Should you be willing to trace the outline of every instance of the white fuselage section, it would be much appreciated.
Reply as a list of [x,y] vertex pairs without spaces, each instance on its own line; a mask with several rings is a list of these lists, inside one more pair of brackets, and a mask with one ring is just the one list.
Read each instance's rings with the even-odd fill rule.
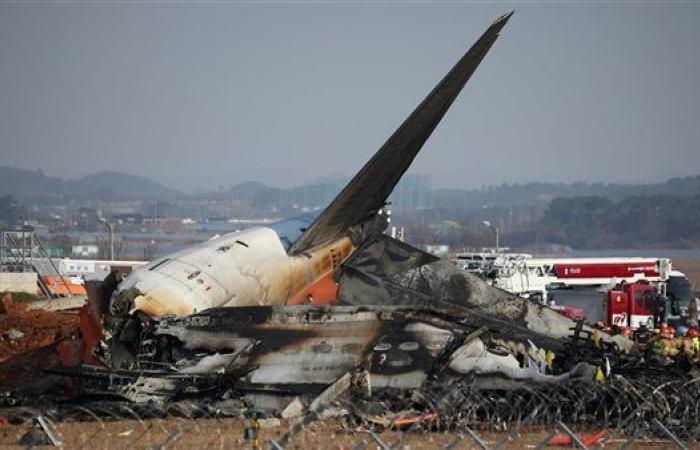
[[321,278],[338,267],[353,250],[348,237],[302,255],[289,257],[276,231],[265,226],[228,234],[154,261],[133,271],[119,287],[116,297],[135,288],[139,294],[134,299],[132,311],[142,311],[153,317],[170,315],[183,316],[214,307],[268,305],[285,304]]

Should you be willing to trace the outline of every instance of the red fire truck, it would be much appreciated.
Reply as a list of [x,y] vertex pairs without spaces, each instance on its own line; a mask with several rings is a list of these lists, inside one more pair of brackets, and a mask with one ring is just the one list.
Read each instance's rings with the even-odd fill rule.
[[653,328],[654,324],[659,320],[659,316],[663,307],[663,301],[660,297],[655,286],[648,282],[643,281],[639,281],[631,284],[624,283],[611,290],[607,291],[605,304],[606,314],[606,324],[611,325],[624,326],[632,329],[636,329],[643,324],[649,328]]
[[[589,323],[602,321],[608,325],[614,325],[637,329],[642,323],[649,328],[659,325],[661,321],[673,323],[689,317],[693,307],[698,311],[690,282],[680,271],[669,271],[668,276],[661,279],[649,276],[650,280],[638,279],[632,282],[623,281],[613,287],[607,286],[591,286],[561,287],[548,290],[548,296],[558,308],[571,309],[579,312],[583,311]],[[571,317],[571,311],[567,311],[567,316]]]
[[589,322],[603,321],[610,325],[619,325],[637,329],[642,322],[649,325],[663,316],[666,320],[688,315],[694,296],[690,283],[683,273],[673,270],[670,259],[654,257],[645,258],[635,257],[602,257],[598,258],[529,258],[507,259],[493,271],[493,282],[496,286],[514,293],[542,299],[560,313],[575,320],[583,319]]
[[[616,325],[633,329],[639,328],[643,324],[649,328],[657,327],[662,320],[671,323],[679,322],[681,318],[690,316],[690,305],[694,304],[691,292],[688,287],[685,295],[678,297],[678,290],[663,295],[657,284],[642,280],[631,283],[621,283],[613,288],[602,291],[598,289],[557,289],[549,292],[550,306],[559,313],[574,320],[583,320],[590,323],[601,321],[610,326]],[[662,288],[669,288],[666,284]]]

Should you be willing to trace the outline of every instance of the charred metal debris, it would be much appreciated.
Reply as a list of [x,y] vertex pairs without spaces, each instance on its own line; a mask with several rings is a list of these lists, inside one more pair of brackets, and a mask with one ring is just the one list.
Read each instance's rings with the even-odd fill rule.
[[140,295],[139,291],[118,291],[116,278],[88,285],[89,303],[81,312],[83,364],[47,371],[72,381],[72,392],[66,397],[9,396],[4,404],[15,409],[50,404],[55,416],[85,419],[89,417],[140,416],[234,417],[251,410],[298,420],[298,428],[319,417],[341,416],[348,425],[366,428],[467,429],[486,426],[495,429],[512,428],[512,423],[553,424],[559,421],[593,426],[620,427],[633,432],[647,419],[656,419],[675,432],[700,420],[696,402],[698,386],[691,365],[681,357],[673,360],[629,344],[627,340],[615,341],[581,323],[573,322],[538,304],[497,291],[451,266],[391,240],[382,240],[357,252],[338,275],[340,306],[265,306],[216,308],[185,316],[152,318],[138,312],[130,314],[130,300]]
[[51,370],[53,374],[71,377],[78,395],[62,408],[77,404],[114,406],[152,414],[172,414],[236,416],[247,410],[260,410],[287,418],[301,416],[300,422],[328,415],[344,417],[350,425],[400,428],[406,425],[430,429],[459,429],[477,426],[504,427],[525,420],[533,424],[551,424],[561,420],[583,424],[623,427],[628,416],[656,418],[675,430],[700,419],[695,401],[699,387],[680,360],[670,365],[655,364],[645,353],[622,353],[614,343],[606,343],[578,324],[567,339],[555,339],[533,333],[517,325],[465,310],[432,310],[404,307],[356,306],[274,306],[214,309],[182,318],[134,319],[96,351],[108,367],[84,366]]
[[[657,435],[661,433],[647,428],[654,419],[683,440],[698,438],[700,384],[680,361],[665,365],[651,363],[643,353],[622,354],[615,345],[597,340],[579,324],[567,339],[559,340],[534,336],[517,326],[493,320],[485,324],[481,315],[447,310],[434,311],[399,307],[262,307],[217,309],[182,318],[171,318],[141,322],[135,352],[119,358],[119,367],[82,366],[49,371],[73,379],[77,396],[48,403],[47,399],[4,397],[5,415],[15,421],[30,420],[39,413],[55,420],[110,420],[122,418],[175,416],[193,418],[238,417],[255,410],[294,421],[279,444],[290,441],[301,428],[320,417],[340,417],[352,429],[442,430],[465,431],[485,429],[507,431],[521,427],[573,423],[580,429],[603,429],[628,436],[643,431]],[[595,379],[598,370],[609,370],[602,379]],[[518,365],[508,365],[508,358],[514,358]],[[535,346],[545,356],[538,360]],[[547,351],[555,353],[548,362]]]

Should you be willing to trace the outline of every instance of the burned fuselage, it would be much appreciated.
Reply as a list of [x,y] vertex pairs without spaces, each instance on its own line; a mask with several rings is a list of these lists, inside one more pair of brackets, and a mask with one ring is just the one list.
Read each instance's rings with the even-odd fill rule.
[[[184,389],[189,392],[195,381],[209,380],[208,387],[291,395],[318,392],[347,373],[363,373],[367,384],[373,389],[417,389],[428,379],[459,379],[468,374],[477,374],[484,380],[518,380],[534,382],[553,382],[591,372],[565,365],[544,367],[547,351],[559,354],[565,349],[562,342],[501,320],[489,320],[478,314],[455,310],[435,310],[405,307],[374,306],[268,306],[262,307],[216,308],[182,318],[164,318],[139,323],[139,329],[125,334],[129,340],[111,347],[116,351],[127,346],[131,351],[110,356],[117,372],[139,374],[141,389],[120,392],[127,398],[138,399],[153,386],[163,389],[163,380],[168,380],[167,398],[175,396]],[[143,379],[159,379],[159,383],[144,383]],[[154,392],[149,392],[147,398],[152,399]],[[180,377],[175,383],[172,376]]]
[[226,235],[209,241],[192,248],[158,259],[134,271],[120,286],[113,296],[110,307],[112,315],[125,315],[140,311],[151,317],[186,316],[209,308],[222,307],[263,305],[277,305],[297,302],[307,288],[338,268],[354,248],[349,238],[344,238],[299,256],[289,256],[284,247],[284,241],[273,228],[260,227]]

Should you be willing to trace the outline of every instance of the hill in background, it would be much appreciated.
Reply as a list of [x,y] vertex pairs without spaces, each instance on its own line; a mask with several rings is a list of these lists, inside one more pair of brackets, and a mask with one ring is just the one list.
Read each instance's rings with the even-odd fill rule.
[[29,204],[35,203],[40,204],[65,201],[72,199],[79,200],[95,200],[108,201],[133,200],[175,199],[185,195],[178,191],[164,186],[147,178],[118,172],[102,172],[85,176],[75,180],[65,180],[59,177],[46,176],[41,170],[34,171],[0,166],[0,194],[12,195],[24,203]]

